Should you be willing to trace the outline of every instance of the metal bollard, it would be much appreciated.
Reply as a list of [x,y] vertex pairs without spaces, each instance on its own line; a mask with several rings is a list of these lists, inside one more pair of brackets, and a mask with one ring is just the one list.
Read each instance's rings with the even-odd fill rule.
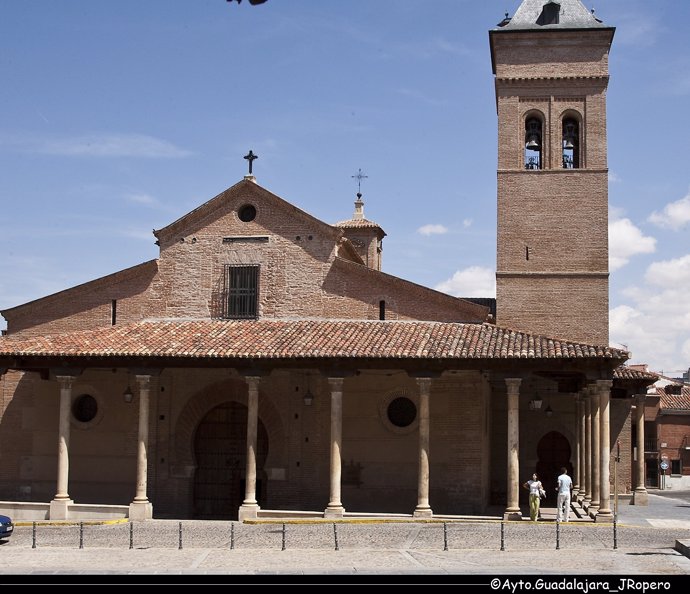
[[614,550],[618,548],[617,545],[617,519],[615,514],[614,513],[613,526],[613,548]]
[[286,527],[284,523],[282,525],[282,546],[281,550],[286,550]]
[[443,525],[444,543],[444,551],[448,551],[447,529],[447,525],[444,521]]
[[129,540],[129,549],[133,549],[133,524],[134,523],[130,522],[130,528],[129,535],[130,533]]
[[235,523],[231,522],[231,527],[230,544],[230,548],[231,550],[234,549],[234,524]]
[[560,520],[557,519],[556,524],[556,550],[559,550],[560,546]]
[[80,522],[80,539],[79,548],[82,549],[84,548],[83,543],[83,522]]
[[336,551],[339,550],[338,538],[337,531],[337,527],[336,523],[333,523],[334,538],[335,544],[335,549]]
[[504,541],[504,522],[502,519],[501,524],[501,541],[500,550],[503,551],[505,550]]
[[179,545],[178,550],[180,550],[183,548],[182,539],[182,522],[179,522]]
[[36,547],[36,524],[35,520],[32,524],[32,548],[35,549]]

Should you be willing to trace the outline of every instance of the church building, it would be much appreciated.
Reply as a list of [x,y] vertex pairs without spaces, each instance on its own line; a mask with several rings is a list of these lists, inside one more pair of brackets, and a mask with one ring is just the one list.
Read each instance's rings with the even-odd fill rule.
[[285,516],[343,518],[351,514],[392,514],[417,518],[484,513],[497,506],[506,519],[520,519],[527,503],[521,484],[536,470],[549,488],[564,465],[574,479],[576,500],[594,521],[611,521],[612,459],[620,456],[619,489],[644,500],[644,482],[632,452],[644,426],[635,399],[656,377],[624,367],[629,352],[608,346],[608,188],[606,110],[608,58],[615,31],[576,0],[523,0],[516,12],[488,31],[495,82],[498,132],[496,299],[460,299],[386,273],[382,259],[383,227],[365,217],[363,195],[357,194],[351,219],[323,222],[262,185],[252,171],[253,151],[248,153],[249,174],[181,218],[154,232],[158,258],[1,312],[9,327],[0,342],[0,508],[17,520],[117,518],[246,519]]

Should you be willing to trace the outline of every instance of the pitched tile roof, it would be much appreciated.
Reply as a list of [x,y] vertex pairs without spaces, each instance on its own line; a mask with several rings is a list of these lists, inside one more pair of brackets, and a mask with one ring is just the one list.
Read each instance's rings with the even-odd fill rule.
[[235,359],[361,358],[388,359],[577,359],[596,358],[626,360],[628,352],[610,347],[595,346],[532,335],[488,324],[473,324],[415,321],[344,321],[263,319],[246,321],[206,320],[184,321],[146,321],[58,335],[23,338],[15,338],[10,335],[0,338],[0,357],[114,357],[118,356]]
[[349,220],[341,221],[334,224],[333,226],[343,228],[369,228],[382,229],[377,223],[366,219],[351,219]]
[[657,387],[657,392],[660,397],[660,409],[668,411],[672,410],[677,411],[686,411],[690,415],[690,385],[668,384],[666,385]]
[[621,365],[614,370],[614,379],[639,380],[648,380],[652,383],[658,380],[658,375],[653,373],[632,368],[625,365]]

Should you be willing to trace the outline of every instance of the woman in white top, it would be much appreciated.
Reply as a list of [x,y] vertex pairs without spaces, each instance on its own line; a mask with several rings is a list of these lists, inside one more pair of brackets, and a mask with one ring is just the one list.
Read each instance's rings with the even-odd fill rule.
[[529,490],[529,499],[530,517],[531,521],[537,521],[539,514],[541,490],[543,490],[543,486],[536,473],[534,473],[531,480],[526,481],[523,486]]

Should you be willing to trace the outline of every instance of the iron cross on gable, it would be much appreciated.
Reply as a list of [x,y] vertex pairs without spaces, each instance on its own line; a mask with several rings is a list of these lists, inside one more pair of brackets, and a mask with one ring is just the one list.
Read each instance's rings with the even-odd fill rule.
[[368,178],[368,176],[363,174],[361,168],[357,171],[359,172],[355,175],[351,176],[352,178],[357,179],[358,185],[358,192],[361,193],[361,183],[362,179]]
[[249,175],[252,175],[253,161],[258,158],[258,156],[254,154],[252,150],[250,150],[248,154],[244,156],[244,159],[248,160],[249,164]]

